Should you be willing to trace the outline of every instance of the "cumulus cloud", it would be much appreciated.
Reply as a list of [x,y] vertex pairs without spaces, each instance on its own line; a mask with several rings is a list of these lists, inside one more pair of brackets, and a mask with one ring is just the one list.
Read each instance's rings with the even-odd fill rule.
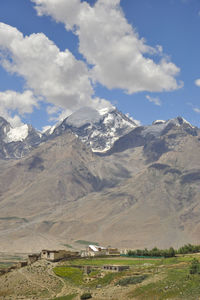
[[[34,107],[38,107],[38,99],[35,98],[32,92],[33,91],[27,90],[22,93],[19,93],[14,91],[6,90],[8,91],[0,92],[0,115],[10,122],[13,127],[18,126],[22,124],[21,120],[19,116],[19,115],[23,116],[23,115],[28,113],[32,113]],[[14,116],[13,112],[15,112]]]
[[151,102],[158,106],[161,106],[161,102],[159,98],[157,97],[152,97],[148,95],[146,95],[146,99],[150,102]]
[[195,85],[199,87],[200,87],[200,79],[196,79],[195,81]]
[[[25,36],[15,28],[4,23],[0,23],[0,63],[8,72],[15,73],[21,76],[25,79],[27,87],[32,90],[37,97],[42,97],[43,100],[53,104],[54,108],[53,113],[62,109],[66,110],[70,113],[83,106],[95,106],[102,105],[102,103],[107,106],[110,105],[108,101],[102,100],[104,102],[94,100],[93,97],[94,91],[90,81],[88,68],[83,61],[77,60],[69,50],[60,51],[58,47],[42,33],[32,34],[29,36]],[[19,101],[17,97],[15,101]]]
[[[38,15],[51,15],[56,21],[64,23],[67,30],[72,30],[79,38],[79,50],[91,67],[90,74],[94,82],[98,82],[110,89],[119,88],[130,94],[137,92],[144,91],[157,92],[174,90],[181,87],[183,83],[177,83],[175,77],[180,72],[179,68],[166,57],[162,52],[162,46],[152,47],[148,46],[144,39],[140,39],[137,33],[127,21],[120,6],[120,0],[98,0],[94,6],[90,6],[87,2],[78,0],[32,0],[35,4]],[[154,54],[160,56],[160,62],[156,63],[153,59]]]

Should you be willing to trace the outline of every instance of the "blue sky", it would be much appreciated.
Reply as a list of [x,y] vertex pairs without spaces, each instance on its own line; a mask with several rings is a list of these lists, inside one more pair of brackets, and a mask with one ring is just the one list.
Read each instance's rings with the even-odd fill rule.
[[128,113],[143,124],[149,124],[158,119],[169,119],[181,115],[194,125],[200,127],[200,81],[200,66],[199,62],[200,50],[200,0],[120,0],[101,0],[95,1],[65,0],[0,0],[0,114],[11,121],[14,127],[22,122],[31,123],[38,129],[53,123],[85,105],[100,109],[105,106],[114,105],[124,113]]

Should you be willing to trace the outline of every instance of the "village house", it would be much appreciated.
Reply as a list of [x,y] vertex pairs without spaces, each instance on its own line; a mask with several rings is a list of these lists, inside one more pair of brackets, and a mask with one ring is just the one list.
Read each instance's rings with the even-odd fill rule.
[[107,248],[100,246],[94,245],[90,245],[85,249],[87,250],[81,250],[80,254],[82,258],[83,257],[87,257],[104,256],[120,256],[120,251],[116,248],[107,247]]
[[35,262],[41,258],[41,254],[40,253],[38,254],[34,254],[28,255],[28,265],[30,265]]
[[103,247],[95,245],[89,245],[86,249],[86,250],[81,252],[81,256],[84,257],[89,257],[87,256],[91,257],[100,256],[106,255],[106,253],[107,249]]
[[113,248],[109,247],[106,249],[106,255],[116,256],[120,256],[120,252],[117,248]]
[[125,255],[127,255],[130,250],[128,249],[121,249],[120,252],[120,254]]
[[55,262],[66,258],[70,258],[79,257],[79,252],[72,251],[60,250],[42,250],[41,253],[41,259],[45,259],[49,261]]
[[122,272],[120,271],[128,270],[129,268],[129,266],[117,265],[104,265],[102,268],[103,270],[107,271]]

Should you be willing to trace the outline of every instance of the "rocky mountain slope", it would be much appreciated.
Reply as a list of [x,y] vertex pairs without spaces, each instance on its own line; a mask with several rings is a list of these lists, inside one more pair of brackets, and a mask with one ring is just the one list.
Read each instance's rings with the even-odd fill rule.
[[113,146],[114,142],[137,126],[135,122],[121,113],[115,108],[105,109],[98,111],[88,107],[84,107],[49,129],[43,133],[36,130],[30,125],[25,124],[19,127],[13,128],[11,126],[4,118],[0,117],[0,159],[20,158],[24,157],[40,144],[46,141],[62,134],[66,131],[69,131],[76,135],[83,142],[91,148],[93,152],[106,152]]
[[158,246],[159,247],[179,246],[187,242],[200,243],[199,231],[200,227],[200,191],[199,187],[200,177],[200,162],[199,158],[200,136],[199,130],[180,117],[167,121],[156,121],[150,126],[138,126],[132,121],[115,110],[101,114],[86,108],[69,117],[57,126],[44,134],[36,133],[40,140],[31,144],[31,133],[21,141],[8,142],[7,138],[10,126],[4,119],[0,125],[1,141],[2,149],[6,149],[10,143],[14,150],[13,143],[28,144],[26,152],[21,152],[24,157],[19,159],[8,159],[8,155],[1,155],[6,151],[1,150],[0,169],[0,251],[37,251],[43,248],[60,248],[67,244],[76,245],[75,240],[96,241],[105,245],[133,248]]
[[20,158],[24,156],[29,153],[32,149],[40,144],[42,140],[42,134],[31,126],[26,124],[16,128],[12,128],[11,126],[4,118],[0,117],[0,159]]
[[108,151],[113,145],[115,141],[129,132],[138,125],[134,121],[118,111],[118,110],[114,108],[110,109],[103,109],[98,111],[88,107],[85,107],[80,109],[76,112],[71,115],[63,121],[60,125],[53,129],[52,137],[62,134],[62,132],[70,129],[75,135],[79,137],[81,141],[85,143],[91,148],[93,152],[100,153],[104,153]]

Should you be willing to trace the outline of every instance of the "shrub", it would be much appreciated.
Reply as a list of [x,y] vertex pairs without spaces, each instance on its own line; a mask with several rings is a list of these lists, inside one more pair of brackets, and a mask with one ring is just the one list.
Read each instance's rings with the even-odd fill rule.
[[85,293],[81,295],[80,298],[81,300],[88,299],[92,298],[92,297],[91,293]]
[[131,284],[135,284],[140,283],[147,278],[147,275],[143,275],[141,276],[137,276],[127,277],[120,280],[115,284],[118,285],[125,286]]
[[190,270],[190,274],[200,274],[200,265],[199,261],[195,258],[194,258],[191,263]]
[[178,253],[181,254],[195,253],[200,252],[200,245],[195,245],[187,244],[178,249]]
[[144,250],[139,249],[132,251],[131,249],[128,253],[128,256],[134,256],[151,257],[174,257],[176,253],[176,251],[171,247],[168,249],[161,250],[156,247],[152,248],[154,249],[149,250],[145,248]]

